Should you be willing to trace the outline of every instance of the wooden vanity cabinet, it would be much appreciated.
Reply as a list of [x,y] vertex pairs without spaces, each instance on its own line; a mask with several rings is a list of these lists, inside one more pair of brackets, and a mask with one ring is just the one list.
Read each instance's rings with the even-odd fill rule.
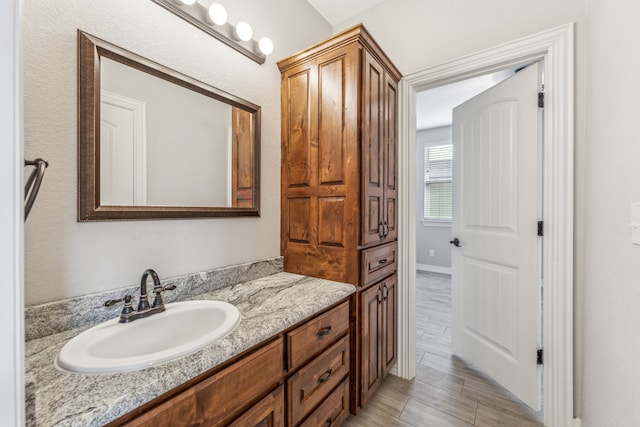
[[[393,364],[395,360],[396,319],[395,302],[396,280],[385,284],[397,269],[397,185],[398,85],[401,75],[363,26],[359,25],[277,63],[281,72],[282,139],[281,208],[281,247],[285,271],[349,283],[359,286],[358,303],[352,313],[355,335],[351,343],[352,365],[351,411],[356,414],[357,406],[365,404],[368,394],[369,368]],[[374,320],[364,317],[364,294],[373,287],[388,290],[394,294],[381,305],[384,309],[384,327],[374,326],[382,316],[377,314]],[[381,351],[376,348],[375,355],[364,352],[366,336],[376,343],[385,341],[385,363],[377,359]]]
[[327,425],[340,426],[349,413],[351,323],[350,316],[353,296],[284,331],[280,336],[218,369],[202,375],[113,422],[108,426],[188,427],[199,426],[266,427],[318,427]]
[[247,421],[252,419],[255,423],[234,424],[243,426],[258,425],[267,419],[267,426],[284,426],[284,397],[281,386],[263,398],[261,397],[281,384],[283,372],[283,340],[280,338],[260,348],[224,369],[201,381],[184,391],[128,422],[114,424],[130,427],[146,426],[151,427],[191,427],[195,425],[220,426],[233,425],[236,418]]

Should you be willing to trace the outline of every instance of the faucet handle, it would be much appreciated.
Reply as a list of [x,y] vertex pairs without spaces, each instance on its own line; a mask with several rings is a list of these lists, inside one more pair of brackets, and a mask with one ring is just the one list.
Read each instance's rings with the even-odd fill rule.
[[104,306],[111,306],[124,301],[124,305],[121,312],[120,317],[120,323],[124,323],[129,321],[130,314],[134,312],[132,305],[132,301],[133,297],[127,293],[123,298],[110,300],[105,301]]
[[168,290],[172,290],[176,289],[176,285],[170,285],[166,286],[158,286],[154,287],[154,289],[155,297],[153,302],[152,307],[159,307],[164,305],[164,303],[162,297],[162,292]]
[[132,296],[128,294],[123,297],[124,298],[116,299],[112,299],[108,300],[103,303],[103,306],[108,307],[112,306],[124,301],[126,306],[126,304],[131,304]]

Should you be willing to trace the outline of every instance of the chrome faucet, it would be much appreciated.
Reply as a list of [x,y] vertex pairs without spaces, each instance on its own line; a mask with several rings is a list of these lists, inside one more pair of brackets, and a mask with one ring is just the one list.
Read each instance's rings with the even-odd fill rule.
[[[140,295],[137,310],[133,310],[132,303],[132,295],[126,295],[121,299],[113,300],[109,300],[104,303],[105,306],[110,306],[123,301],[125,303],[120,316],[119,323],[126,323],[158,313],[165,311],[165,307],[162,297],[162,292],[166,290],[172,290],[176,288],[176,285],[162,286],[156,272],[152,269],[148,269],[143,272],[140,284]],[[150,275],[154,285],[153,290],[155,297],[152,305],[150,306],[148,301],[147,284],[147,280]]]

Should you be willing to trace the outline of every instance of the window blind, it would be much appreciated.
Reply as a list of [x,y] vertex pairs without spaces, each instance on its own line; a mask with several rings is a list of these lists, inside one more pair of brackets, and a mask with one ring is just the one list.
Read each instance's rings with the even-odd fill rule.
[[425,147],[425,174],[424,179],[425,183],[424,212],[424,218],[428,220],[451,220],[452,216],[452,156],[453,152],[451,144],[437,146]]

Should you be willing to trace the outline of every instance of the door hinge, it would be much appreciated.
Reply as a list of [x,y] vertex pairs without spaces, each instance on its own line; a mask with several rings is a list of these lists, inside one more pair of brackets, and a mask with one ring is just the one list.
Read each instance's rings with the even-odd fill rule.
[[537,224],[537,235],[540,236],[544,236],[544,222],[542,221],[538,221]]
[[538,107],[540,108],[544,108],[544,97],[545,93],[542,91],[540,92],[538,92]]
[[543,365],[543,349],[537,349],[537,356],[536,361],[537,359],[537,365]]

